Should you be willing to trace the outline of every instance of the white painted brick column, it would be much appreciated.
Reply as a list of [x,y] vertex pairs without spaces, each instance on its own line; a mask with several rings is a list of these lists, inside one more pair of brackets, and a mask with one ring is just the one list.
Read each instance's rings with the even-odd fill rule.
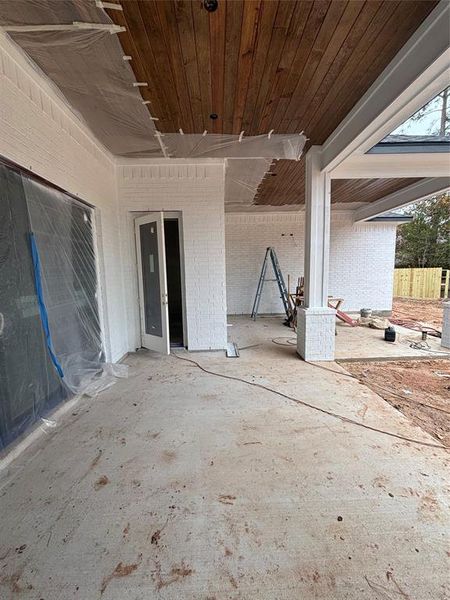
[[443,321],[442,332],[441,345],[445,348],[450,349],[450,301],[448,301],[443,303]]
[[306,155],[306,164],[305,261],[304,269],[305,277],[305,308],[298,309],[297,324],[297,353],[307,361],[325,361],[334,360],[335,332],[335,310],[327,307],[328,293],[329,259],[330,237],[330,204],[331,200],[329,175],[321,171],[320,146],[313,146]]

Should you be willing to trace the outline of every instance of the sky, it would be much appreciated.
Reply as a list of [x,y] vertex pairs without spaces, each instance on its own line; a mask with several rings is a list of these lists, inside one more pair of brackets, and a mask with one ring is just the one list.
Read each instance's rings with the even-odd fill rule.
[[[442,98],[438,95],[410,118],[391,133],[394,135],[438,135],[439,133],[442,104]],[[450,98],[449,96],[447,108],[447,115],[450,119]]]

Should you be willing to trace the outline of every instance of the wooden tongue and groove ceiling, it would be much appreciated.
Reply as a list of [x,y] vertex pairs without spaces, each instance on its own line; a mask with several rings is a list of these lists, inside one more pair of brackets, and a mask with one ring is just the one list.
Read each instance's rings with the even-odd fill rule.
[[[304,131],[312,144],[322,144],[352,108],[436,5],[438,0],[218,0],[218,10],[208,13],[202,0],[120,0],[124,12],[112,10],[107,12],[115,23],[126,27],[126,32],[118,34],[124,53],[132,57],[131,64],[137,80],[148,83],[148,87],[140,89],[153,117],[158,118],[157,127],[161,132],[177,132],[180,128],[186,133],[239,133],[244,130],[246,135],[264,134],[273,129],[277,133],[293,133]],[[272,171],[287,178],[298,178],[302,163],[278,161]],[[258,202],[272,204],[275,196],[264,192],[269,176],[261,185]],[[298,198],[285,195],[284,203],[298,203]]]
[[[305,200],[305,164],[304,156],[297,164],[290,161],[279,161],[270,170],[259,189],[256,198],[256,204],[263,205],[281,206],[291,204],[303,204]],[[399,179],[337,179],[331,181],[331,203],[350,203],[373,202],[408,185],[418,182],[420,178],[403,178]]]

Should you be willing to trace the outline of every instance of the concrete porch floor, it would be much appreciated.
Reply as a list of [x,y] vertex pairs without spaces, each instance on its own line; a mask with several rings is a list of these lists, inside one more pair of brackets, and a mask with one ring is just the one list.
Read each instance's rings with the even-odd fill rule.
[[[131,375],[94,399],[84,399],[58,423],[56,430],[40,439],[12,463],[0,482],[0,597],[45,600],[94,599],[247,600],[378,599],[443,600],[450,597],[449,565],[450,519],[450,456],[448,451],[407,442],[345,422],[259,388],[214,376],[183,360],[142,351],[127,358]],[[434,444],[434,440],[367,388],[352,379],[302,362],[295,356],[295,348],[274,345],[260,332],[235,325],[230,338],[262,345],[242,351],[239,359],[226,359],[223,353],[179,353],[217,372],[247,379],[375,428]],[[344,372],[337,364],[325,367]]]
[[[426,342],[429,346],[426,350],[410,347],[411,342],[421,342],[421,333],[396,325],[396,341],[392,343],[384,341],[384,331],[361,326],[352,327],[336,319],[335,357],[338,361],[374,359],[381,360],[429,358],[450,358],[450,351],[441,346],[441,339],[429,335]],[[295,339],[296,333],[291,329],[283,325],[284,316],[268,316],[258,317],[254,322],[249,316],[234,316],[228,318],[229,328],[229,339],[238,343],[238,347],[244,347],[262,340],[268,343],[272,339],[282,342],[281,338],[291,338],[289,343],[296,345]]]

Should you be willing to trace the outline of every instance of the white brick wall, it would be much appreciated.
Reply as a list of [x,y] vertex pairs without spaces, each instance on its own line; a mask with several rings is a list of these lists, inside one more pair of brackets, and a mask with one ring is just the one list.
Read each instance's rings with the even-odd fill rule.
[[173,160],[169,163],[162,161],[142,161],[137,165],[123,165],[118,167],[118,190],[121,209],[121,235],[123,242],[123,251],[125,282],[125,301],[128,322],[127,329],[129,333],[128,342],[130,350],[140,345],[138,304],[137,299],[135,249],[133,219],[135,215],[129,211],[181,211],[184,245],[185,291],[187,343],[190,350],[223,349],[226,343],[225,267],[224,234],[224,161],[201,161]]
[[298,354],[307,361],[329,361],[334,360],[336,318],[334,309],[324,308],[313,308],[309,309],[299,309],[298,314],[298,324],[297,349]]
[[[119,324],[123,322],[122,284],[120,248],[117,241],[119,231],[115,174],[115,166],[112,158],[98,143],[89,131],[71,112],[46,80],[37,74],[23,55],[4,35],[0,33],[0,154],[97,207],[98,234],[97,245],[100,253],[102,292],[103,319],[105,327],[105,344],[108,358],[113,361],[119,359],[127,351],[125,331]],[[108,324],[115,324],[109,330]]]
[[[353,224],[351,211],[332,211],[331,222],[331,244],[329,294],[345,298],[344,310],[357,311],[363,307],[379,310],[392,310],[393,273],[395,254],[395,223],[371,223]],[[250,314],[266,247],[273,246],[277,253],[281,268],[287,284],[287,274],[291,274],[291,291],[295,290],[297,278],[303,274],[304,248],[304,212],[252,214],[227,213],[226,222],[227,309],[229,314]],[[275,282],[266,282],[260,306],[260,313],[282,313],[283,309]]]

